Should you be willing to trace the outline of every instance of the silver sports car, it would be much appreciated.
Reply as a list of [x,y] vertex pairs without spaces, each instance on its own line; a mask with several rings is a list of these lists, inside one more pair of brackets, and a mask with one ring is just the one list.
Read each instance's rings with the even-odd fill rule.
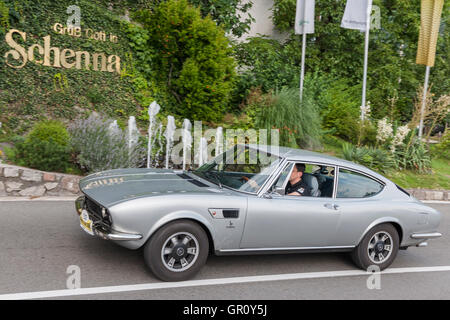
[[183,171],[163,169],[122,169],[106,171],[90,175],[80,181],[80,188],[84,195],[76,200],[76,209],[80,219],[81,228],[91,235],[110,240],[130,249],[143,247],[145,262],[157,278],[167,281],[177,281],[189,279],[204,265],[210,253],[217,255],[338,251],[350,251],[356,266],[365,269],[374,264],[382,270],[392,263],[399,249],[405,249],[410,246],[426,246],[427,240],[442,236],[437,232],[441,217],[439,212],[423,204],[394,183],[368,168],[337,158],[313,152],[281,147],[237,145],[195,170]]

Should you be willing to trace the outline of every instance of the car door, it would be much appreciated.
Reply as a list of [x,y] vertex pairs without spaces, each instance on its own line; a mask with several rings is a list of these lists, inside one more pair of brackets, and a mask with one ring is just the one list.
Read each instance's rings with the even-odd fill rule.
[[341,167],[338,174],[335,204],[341,213],[341,220],[336,235],[336,239],[332,241],[337,245],[344,246],[357,245],[360,239],[371,223],[381,217],[380,208],[384,209],[385,214],[389,214],[390,209],[386,207],[385,201],[383,201],[382,192],[385,186],[383,182],[358,171]]
[[[240,249],[259,248],[275,249],[298,248],[309,248],[333,246],[331,240],[335,238],[335,234],[339,223],[341,211],[335,208],[333,198],[327,197],[287,196],[273,193],[269,195],[267,193],[259,196],[250,196],[248,199],[248,207],[243,236],[241,242]],[[293,162],[289,162],[280,175],[288,179],[289,173],[292,168]],[[279,184],[280,178],[274,184]],[[285,179],[283,186],[288,182]]]

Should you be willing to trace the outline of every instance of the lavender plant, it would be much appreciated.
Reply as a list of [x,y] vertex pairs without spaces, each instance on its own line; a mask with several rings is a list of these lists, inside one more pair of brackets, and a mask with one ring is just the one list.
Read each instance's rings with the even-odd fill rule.
[[113,121],[104,119],[97,116],[91,116],[87,119],[77,120],[69,127],[70,139],[72,147],[76,155],[76,162],[81,168],[89,173],[112,169],[122,168],[139,167],[145,164],[146,150],[143,143],[139,141],[135,144],[129,145],[127,133],[115,126],[113,131],[111,129]]

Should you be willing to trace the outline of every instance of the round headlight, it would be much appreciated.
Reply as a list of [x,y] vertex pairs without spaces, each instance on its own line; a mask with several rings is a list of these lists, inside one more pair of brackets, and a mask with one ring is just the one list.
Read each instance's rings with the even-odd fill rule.
[[102,208],[102,218],[106,219],[107,217],[107,213],[105,208]]

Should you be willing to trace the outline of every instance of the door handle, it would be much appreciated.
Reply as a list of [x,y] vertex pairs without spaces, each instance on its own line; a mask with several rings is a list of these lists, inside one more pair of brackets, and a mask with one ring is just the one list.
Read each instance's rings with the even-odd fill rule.
[[333,205],[329,203],[325,203],[327,204],[324,204],[324,208],[325,207],[329,209],[334,209]]
[[339,206],[339,205],[329,203],[325,203],[327,204],[324,204],[324,207],[328,208],[326,209],[334,210],[338,210]]

